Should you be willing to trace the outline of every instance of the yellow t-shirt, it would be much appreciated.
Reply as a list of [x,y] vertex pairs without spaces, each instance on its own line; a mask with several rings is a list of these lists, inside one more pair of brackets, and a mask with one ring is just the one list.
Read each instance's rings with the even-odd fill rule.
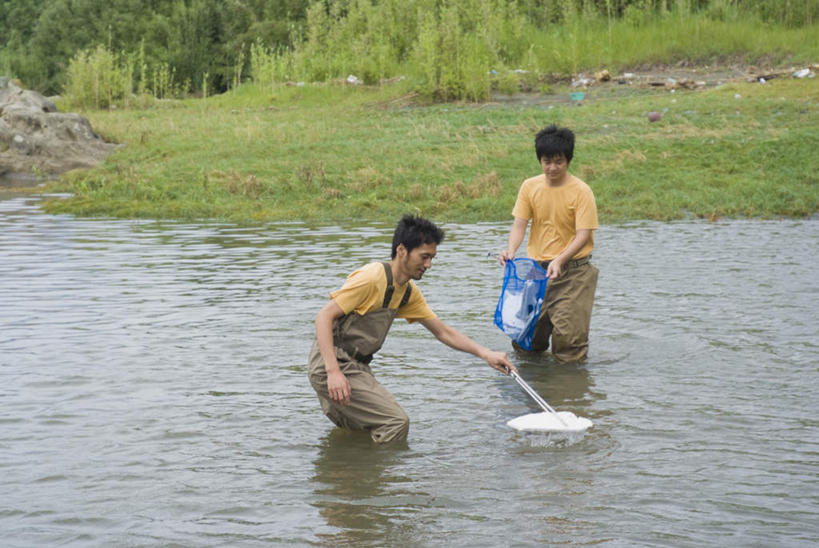
[[[330,296],[346,314],[354,311],[358,314],[363,315],[371,311],[382,307],[387,285],[386,275],[383,264],[379,262],[374,262],[366,265],[350,274],[343,286],[339,289],[330,293]],[[411,322],[427,319],[432,319],[437,317],[428,306],[422,294],[415,284],[411,280],[406,284],[400,285],[394,284],[395,289],[390,302],[390,308],[397,308],[410,284],[412,288],[409,301],[406,305],[400,308],[397,317],[404,318]]]
[[[569,173],[569,180],[559,187],[553,187],[548,184],[544,173],[523,181],[512,214],[516,217],[532,221],[527,248],[527,253],[530,258],[540,261],[549,261],[561,253],[576,236],[576,231],[580,229],[598,229],[598,223],[596,205],[592,189],[584,182]],[[577,259],[589,255],[593,248],[593,232],[587,244],[572,258]]]

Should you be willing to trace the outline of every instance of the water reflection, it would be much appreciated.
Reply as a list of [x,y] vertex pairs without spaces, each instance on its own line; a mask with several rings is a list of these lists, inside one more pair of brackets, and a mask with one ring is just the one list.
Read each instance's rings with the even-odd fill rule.
[[378,543],[389,536],[390,522],[398,513],[392,501],[395,485],[410,482],[408,478],[397,472],[409,448],[405,440],[385,445],[375,444],[367,433],[335,428],[321,440],[318,456],[314,462],[314,474],[311,480],[315,486],[315,505],[328,525],[340,531],[333,533],[319,535],[332,546],[359,545],[363,542]]
[[[410,448],[374,447],[367,434],[336,431],[321,413],[303,370],[314,331],[313,316],[349,272],[367,261],[388,258],[392,223],[325,226],[286,222],[251,228],[211,224],[76,219],[66,215],[43,215],[33,200],[0,198],[0,529],[8,546],[310,546],[535,546],[546,545],[669,546],[764,545],[810,546],[819,544],[816,460],[819,405],[818,359],[819,257],[809,243],[819,241],[819,221],[639,224],[601,227],[595,257],[602,270],[592,321],[590,359],[583,365],[558,365],[551,356],[511,355],[526,381],[554,407],[591,418],[596,424],[579,443],[539,448],[505,425],[509,419],[539,409],[513,380],[491,371],[482,361],[439,344],[420,326],[396,322],[375,367],[377,375],[411,415]],[[419,285],[432,308],[445,321],[491,348],[510,349],[510,340],[491,324],[503,272],[485,253],[506,243],[508,224],[445,225],[448,234],[433,268]]]
[[[569,363],[561,363],[554,359],[548,352],[540,353],[514,351],[509,354],[519,370],[520,374],[549,404],[562,410],[570,410],[579,415],[583,413],[583,408],[589,408],[594,401],[606,398],[603,393],[593,390],[594,382],[585,364]],[[532,401],[533,409],[538,406]]]

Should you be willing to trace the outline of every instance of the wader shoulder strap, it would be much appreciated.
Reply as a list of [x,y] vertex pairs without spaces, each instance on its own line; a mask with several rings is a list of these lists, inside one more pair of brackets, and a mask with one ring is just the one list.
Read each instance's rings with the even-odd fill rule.
[[407,288],[398,307],[399,309],[408,303],[411,294],[412,286],[411,282],[408,282]]
[[388,308],[394,291],[393,278],[390,266],[388,262],[381,262],[384,267],[386,276],[387,283],[387,287],[385,293],[383,304],[383,308]]
[[[383,308],[388,308],[394,292],[393,278],[390,266],[388,262],[382,262],[386,273],[387,286],[383,303]],[[412,285],[409,281],[407,288],[403,296],[398,308],[402,307],[408,303],[411,293]]]

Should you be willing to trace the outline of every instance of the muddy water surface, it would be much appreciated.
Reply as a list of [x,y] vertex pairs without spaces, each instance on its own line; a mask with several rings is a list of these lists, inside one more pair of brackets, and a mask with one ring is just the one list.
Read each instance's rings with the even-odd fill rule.
[[[364,262],[388,258],[392,226],[376,224],[337,226],[276,224],[260,227],[76,219],[42,214],[31,197],[0,200],[0,523],[4,546],[541,546],[545,545],[662,546],[812,546],[819,542],[819,330],[818,221],[636,223],[599,229],[594,260],[601,272],[592,328],[591,359],[583,366],[559,366],[550,359],[511,355],[526,380],[555,407],[589,417],[596,424],[583,439],[567,444],[509,430],[506,420],[538,409],[511,379],[497,374],[479,360],[441,345],[420,326],[397,322],[373,369],[413,419],[407,446],[374,448],[366,437],[338,431],[321,415],[304,373],[315,313],[348,273]],[[449,225],[437,259],[419,286],[442,319],[493,348],[509,349],[508,340],[490,323],[503,272],[487,254],[505,243],[507,224]]]

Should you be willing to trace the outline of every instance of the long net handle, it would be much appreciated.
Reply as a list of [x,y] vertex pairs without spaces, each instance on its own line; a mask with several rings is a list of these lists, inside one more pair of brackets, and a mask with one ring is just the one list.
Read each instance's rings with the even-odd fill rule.
[[531,397],[547,412],[554,414],[556,418],[560,421],[562,425],[568,427],[568,426],[554,409],[540,396],[515,372],[511,370],[510,375],[514,378],[527,394]]

